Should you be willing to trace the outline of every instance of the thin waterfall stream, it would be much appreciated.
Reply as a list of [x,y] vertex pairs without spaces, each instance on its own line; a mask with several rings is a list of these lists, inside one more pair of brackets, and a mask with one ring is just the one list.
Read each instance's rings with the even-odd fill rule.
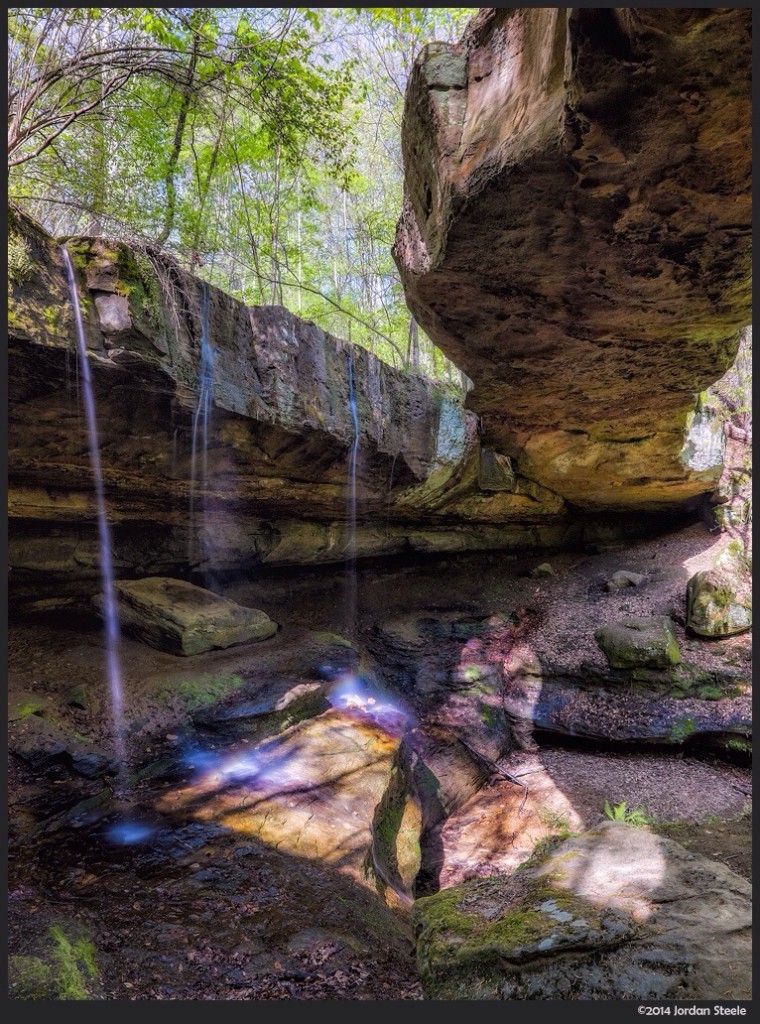
[[95,403],[81,310],[73,266],[68,251],[61,247],[74,318],[82,398],[84,407],[96,504],[106,652],[106,670],[108,685],[114,755],[118,764],[117,789],[125,796],[128,786],[126,768],[126,734],[123,704],[123,685],[119,650],[120,632],[117,603],[115,592],[111,537],[107,517]]
[[356,532],[357,499],[356,494],[356,473],[360,434],[358,407],[355,386],[352,352],[350,347],[347,354],[348,386],[348,406],[353,428],[353,439],[349,453],[348,468],[347,520],[348,536],[346,564],[347,583],[346,590],[346,611],[348,639],[354,644],[356,640],[358,611]]
[[205,515],[206,490],[208,479],[208,440],[214,382],[214,353],[209,336],[209,291],[206,282],[200,282],[200,343],[201,353],[198,382],[199,388],[197,405],[193,415],[189,507],[189,533],[188,552],[190,564],[203,559],[203,544],[200,534],[201,526],[196,521],[196,490],[201,487],[201,521]]

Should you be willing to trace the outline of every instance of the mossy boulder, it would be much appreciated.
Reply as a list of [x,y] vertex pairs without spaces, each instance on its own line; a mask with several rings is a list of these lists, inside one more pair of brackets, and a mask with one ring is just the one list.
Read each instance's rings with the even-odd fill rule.
[[510,875],[469,880],[416,902],[413,911],[417,940],[417,963],[427,999],[682,999],[749,998],[751,968],[751,884],[723,865],[688,851],[675,842],[621,822],[610,821],[562,843],[540,865],[520,868]]
[[[527,870],[507,877],[496,876],[468,881],[415,902],[413,914],[417,937],[417,962],[426,997],[436,999],[466,999],[557,998],[557,993],[542,993],[531,977],[530,964],[561,952],[563,959],[577,958],[592,948],[597,955],[603,950],[614,948],[637,931],[635,920],[624,912],[596,906],[586,900],[556,889]],[[524,974],[527,984],[519,980]]]
[[712,567],[698,572],[687,583],[687,626],[692,632],[705,637],[726,637],[749,630],[752,624],[751,574],[748,562],[739,544],[734,541],[725,548]]
[[670,619],[663,617],[630,617],[597,629],[594,635],[611,668],[623,669],[632,668],[664,668],[681,663],[681,656]]

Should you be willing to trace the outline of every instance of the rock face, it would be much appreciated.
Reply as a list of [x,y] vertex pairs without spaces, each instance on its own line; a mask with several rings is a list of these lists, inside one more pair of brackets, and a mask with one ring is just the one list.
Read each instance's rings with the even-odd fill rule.
[[[169,260],[102,239],[69,239],[65,242],[75,264],[95,396],[107,504],[118,578],[185,575],[200,583],[249,574],[257,567],[342,561],[354,541],[357,556],[555,545],[581,534],[586,525],[571,522],[561,497],[512,471],[507,457],[481,453],[476,415],[463,409],[460,391],[392,369],[363,349],[340,341],[279,307],[247,307],[177,268]],[[79,394],[73,320],[58,244],[27,218],[12,213],[10,230],[28,243],[33,266],[25,281],[9,280],[9,462],[13,600],[48,608],[91,597],[100,587],[93,489]],[[196,456],[202,337],[207,336],[214,353],[207,451]],[[348,457],[355,436],[349,404],[349,363],[355,383],[359,417],[356,532],[347,521]]]
[[607,822],[563,843],[540,867],[522,869],[509,876],[498,876],[466,882],[417,901],[414,910],[418,933],[417,956],[426,996],[435,999],[749,999],[751,994],[751,884],[724,866],[688,851],[674,842],[622,823]]
[[[188,274],[164,256],[100,238],[66,239],[76,270],[96,400],[107,503],[118,577],[181,576],[206,585],[252,575],[259,567],[336,562],[356,556],[556,547],[663,525],[664,516],[689,514],[718,487],[725,438],[713,408],[696,397],[730,365],[749,314],[749,9],[483,9],[460,46],[430,45],[417,62],[408,93],[404,132],[407,195],[395,249],[411,308],[428,333],[476,382],[465,410],[460,392],[396,370],[278,307],[248,307]],[[58,244],[24,216],[11,214],[10,233],[29,255],[9,280],[9,483],[11,602],[40,610],[90,602],[100,583],[93,489],[77,384],[72,314]],[[207,451],[196,460],[203,339],[214,350]],[[356,531],[347,520],[348,457],[354,441],[348,379],[355,380],[359,417]]]
[[730,366],[750,315],[750,9],[674,9],[483,8],[459,45],[432,43],[418,56],[407,92],[403,131],[406,195],[393,249],[411,310],[426,332],[475,382],[467,404],[481,416],[484,445],[510,458],[512,469],[584,509],[649,509],[687,506],[717,482],[722,459],[722,433],[696,396]]
[[156,577],[116,583],[120,622],[126,630],[152,646],[171,653],[189,656],[248,642],[265,640],[277,631],[277,625],[262,611],[245,607],[185,581]]
[[590,666],[578,677],[568,673],[542,674],[541,667],[526,662],[515,671],[507,671],[504,690],[504,708],[512,729],[522,748],[531,749],[534,745],[534,732],[554,734],[606,742],[682,747],[687,743],[718,740],[729,743],[746,740],[752,733],[752,702],[750,677],[747,673],[702,670],[684,663],[665,669],[640,668],[599,671]]

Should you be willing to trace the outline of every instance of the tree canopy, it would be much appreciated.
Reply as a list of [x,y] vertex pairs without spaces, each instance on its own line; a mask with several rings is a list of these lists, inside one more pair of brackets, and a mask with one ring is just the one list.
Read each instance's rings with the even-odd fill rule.
[[417,328],[406,307],[390,249],[402,194],[400,130],[405,84],[416,53],[427,40],[457,38],[474,8],[188,8],[10,8],[9,16],[8,162],[10,199],[56,234],[98,234],[163,248],[201,276],[250,304],[283,304],[330,331],[365,346],[392,364],[455,380],[459,373]]

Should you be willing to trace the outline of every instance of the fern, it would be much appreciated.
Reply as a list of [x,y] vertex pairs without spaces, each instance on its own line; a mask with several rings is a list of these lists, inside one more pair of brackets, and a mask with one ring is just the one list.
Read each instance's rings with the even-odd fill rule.
[[636,827],[644,826],[652,822],[644,807],[640,805],[634,808],[628,808],[626,801],[621,801],[614,805],[610,805],[609,801],[605,799],[603,810],[606,818],[613,821],[621,821]]

